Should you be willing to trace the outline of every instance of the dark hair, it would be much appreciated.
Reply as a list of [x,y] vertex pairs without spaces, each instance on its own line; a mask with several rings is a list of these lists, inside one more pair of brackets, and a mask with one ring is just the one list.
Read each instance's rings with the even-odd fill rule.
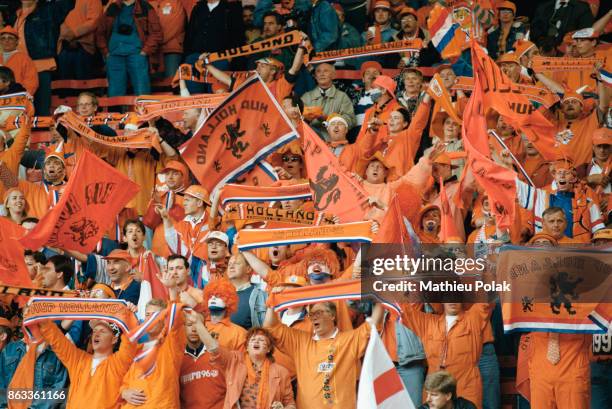
[[284,97],[283,100],[291,100],[291,106],[294,107],[298,107],[300,111],[300,113],[302,113],[304,109],[304,103],[301,98],[298,97],[292,94],[291,94]]
[[27,248],[24,252],[24,257],[27,256],[31,256],[34,258],[35,262],[42,264],[46,264],[46,259],[45,255],[41,252],[35,251],[28,249]]
[[74,274],[74,271],[72,263],[68,257],[61,255],[57,255],[50,257],[47,261],[47,263],[52,263],[56,272],[61,272],[63,276],[63,281],[65,285],[69,283],[71,279]]
[[405,122],[407,123],[406,127],[404,127],[404,129],[410,124],[411,120],[411,115],[409,111],[403,107],[401,107],[395,110],[395,111],[399,112],[402,116]]
[[276,24],[283,26],[284,26],[284,18],[278,13],[274,11],[270,11],[268,12],[267,12],[263,15],[262,22],[266,17],[270,17],[271,16],[275,18],[276,22]]
[[255,6],[253,5],[246,5],[244,6],[243,7],[243,11],[246,10],[251,10],[253,12],[255,10]]
[[122,229],[123,235],[125,235],[127,230],[128,226],[133,224],[138,226],[144,234],[146,233],[146,229],[144,224],[141,220],[134,218],[135,219],[130,219],[126,220],[124,224]]
[[184,267],[187,269],[189,269],[189,262],[187,258],[181,255],[175,254],[171,254],[167,259],[167,263],[169,264],[170,262],[174,260],[179,259],[183,260]]
[[38,218],[34,217],[26,217],[21,221],[20,225],[22,225],[25,223],[36,223],[36,224],[40,221]]
[[0,66],[0,79],[7,81],[11,83],[15,83],[15,79],[14,72],[8,67],[4,66]]
[[270,347],[270,351],[268,352],[267,356],[270,360],[274,361],[273,354],[275,347],[275,343],[273,337],[267,329],[259,327],[251,327],[248,331],[246,335],[246,343],[248,344],[250,338],[256,335],[262,335],[268,339],[268,343]]
[[438,392],[446,394],[451,393],[452,398],[456,398],[456,385],[457,383],[453,375],[446,371],[439,371],[428,375],[424,383],[424,389],[427,391]]
[[551,206],[543,211],[542,215],[542,219],[547,216],[553,214],[560,212],[563,213],[565,219],[567,220],[567,216],[565,215],[565,211],[560,207],[555,206]]

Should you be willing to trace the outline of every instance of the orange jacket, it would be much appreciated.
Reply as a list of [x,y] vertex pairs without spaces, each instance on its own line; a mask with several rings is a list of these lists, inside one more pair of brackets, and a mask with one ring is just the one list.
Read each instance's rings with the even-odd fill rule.
[[482,386],[478,363],[481,355],[485,332],[489,317],[488,304],[475,304],[472,308],[459,314],[457,320],[448,333],[446,329],[446,319],[445,315],[428,314],[420,311],[411,306],[404,306],[402,316],[404,324],[414,331],[423,343],[428,363],[428,372],[432,373],[444,369],[454,375],[457,380],[457,394],[473,402],[478,408],[482,408]]
[[64,40],[76,40],[82,46],[84,50],[90,54],[94,54],[95,50],[95,35],[96,25],[103,12],[102,4],[100,0],[76,0],[76,4],[66,17],[60,28],[60,33],[58,41],[58,53],[61,51]]
[[[151,250],[157,255],[166,259],[171,253],[166,242],[164,234],[164,229],[161,218],[155,211],[155,202],[151,200],[143,217],[143,223],[148,227],[154,229]],[[182,220],[185,216],[183,206],[183,196],[173,195],[174,202],[169,210],[170,217],[174,220]],[[168,191],[162,195],[161,203],[165,205],[168,197]]]
[[70,379],[70,385],[67,403],[67,409],[73,409],[92,408],[94,404],[96,409],[111,409],[119,408],[120,390],[121,381],[128,370],[136,353],[137,346],[129,341],[126,336],[122,336],[120,347],[118,351],[107,358],[97,366],[95,372],[91,374],[93,355],[79,349],[69,341],[53,322],[47,321],[40,325],[41,334],[50,345],[62,363],[67,369]]
[[[386,124],[392,111],[399,109],[401,106],[396,99],[391,99],[380,111],[376,104],[366,110],[363,123],[366,128],[368,123],[372,118],[376,117],[382,121]],[[379,131],[377,135],[376,142],[379,143],[386,140],[388,135],[386,126],[382,126]]]
[[[245,356],[245,352],[233,351],[220,347],[213,355],[213,361],[220,367],[224,369],[227,388],[225,396],[224,409],[233,409],[239,406],[239,402],[247,377],[247,368],[244,360],[249,358]],[[271,363],[269,368],[268,391],[268,396],[264,397],[267,401],[261,407],[270,407],[271,403],[277,401],[281,402],[284,406],[295,403],[289,373],[284,367],[275,363]]]
[[38,77],[38,73],[32,60],[26,53],[16,50],[4,61],[4,55],[0,52],[0,66],[5,66],[9,68],[13,71],[15,77],[15,81],[23,86],[29,94],[34,95],[38,88],[39,84]]
[[161,53],[182,53],[185,33],[186,19],[186,13],[182,0],[151,0],[149,2],[155,9],[159,18],[163,36],[161,47]]
[[362,127],[362,128],[354,144],[344,143],[335,144],[333,143],[328,143],[328,145],[334,154],[338,158],[340,165],[344,167],[347,171],[355,171],[360,159],[371,156],[374,152],[374,145],[376,137],[376,134],[367,131],[367,127]]
[[120,408],[127,409],[138,408],[142,409],[153,408],[180,409],[179,392],[179,377],[183,353],[185,349],[186,335],[183,323],[183,313],[179,312],[172,328],[164,339],[159,347],[155,368],[151,374],[143,378],[141,370],[137,365],[133,364],[125,375],[121,387],[121,391],[128,389],[136,389],[144,391],[146,398],[145,404],[135,406],[123,401]]
[[30,135],[30,129],[26,127],[19,129],[19,131],[13,140],[13,144],[8,148],[0,153],[0,161],[4,163],[7,167],[13,174],[13,175],[17,175],[18,173],[20,161],[23,154],[28,143]]

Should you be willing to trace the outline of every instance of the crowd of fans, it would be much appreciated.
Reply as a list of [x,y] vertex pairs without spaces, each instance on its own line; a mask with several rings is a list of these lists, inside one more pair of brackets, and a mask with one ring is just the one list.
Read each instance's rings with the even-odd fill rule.
[[[90,80],[107,75],[107,97],[152,94],[152,80],[173,78],[181,64],[200,64],[210,76],[209,83],[181,78],[177,94],[232,92],[241,84],[241,71],[257,71],[298,131],[302,122],[309,124],[370,197],[367,218],[380,227],[395,192],[408,184],[415,193],[413,227],[421,243],[513,244],[555,247],[564,244],[608,245],[612,241],[610,67],[611,9],[600,1],[556,0],[538,2],[536,11],[525,17],[512,1],[377,0],[370,2],[308,0],[216,0],[25,0],[0,3],[0,95],[26,91],[34,97],[34,116],[55,118],[72,109],[84,119],[101,111],[96,93],[80,92],[75,107],[52,107],[52,80]],[[191,307],[166,331],[159,325],[148,332],[150,342],[160,341],[154,373],[142,377],[132,360],[150,345],[131,342],[115,324],[104,321],[48,321],[39,325],[43,343],[26,344],[19,326],[24,307],[12,296],[0,295],[0,389],[7,389],[26,361],[32,367],[34,388],[68,389],[68,408],[355,408],[359,370],[372,326],[387,328],[390,317],[378,304],[336,301],[291,308],[279,315],[265,303],[272,292],[359,277],[357,247],[345,243],[275,246],[255,251],[237,251],[241,228],[262,228],[261,222],[221,223],[214,202],[183,161],[179,147],[193,136],[208,111],[190,107],[178,124],[160,117],[141,125],[155,131],[162,150],[93,151],[142,187],[134,199],[117,216],[115,225],[91,254],[49,247],[26,251],[25,260],[34,286],[54,290],[81,289],[93,298],[126,300],[143,320],[177,302]],[[453,9],[456,21],[470,21],[480,43],[513,83],[542,87],[560,98],[545,113],[558,128],[557,141],[566,148],[557,160],[546,160],[533,143],[495,111],[487,111],[487,124],[507,145],[493,154],[495,161],[508,169],[525,168],[516,181],[518,210],[511,229],[499,230],[486,193],[468,172],[461,124],[437,104],[427,90],[430,76],[439,75],[460,118],[471,93],[455,87],[459,77],[472,76],[469,48],[449,62],[434,46],[426,21],[436,2]],[[502,393],[499,356],[517,356],[518,337],[502,334],[500,306],[449,304],[404,307],[387,349],[416,408],[529,408],[528,400]],[[32,127],[6,128],[17,114],[5,109],[0,111],[0,216],[31,231],[61,195],[83,149],[92,149],[70,130],[52,123],[44,132],[43,143],[30,143]],[[611,335],[560,334],[555,338],[538,332],[530,368],[532,408],[609,409],[612,399]],[[304,57],[316,53],[421,38],[423,49],[305,65]],[[282,185],[309,181],[301,145],[293,141],[268,157]],[[208,61],[209,54],[267,39],[292,30],[300,31],[301,44],[228,60]],[[599,59],[589,68],[547,72],[533,69],[534,56]],[[153,298],[140,287],[146,263],[154,263],[168,299]],[[442,235],[442,186],[447,194],[456,235],[450,238]],[[137,124],[91,125],[97,133],[111,137],[135,131]],[[299,199],[276,203],[284,210],[313,210],[312,201]],[[35,400],[31,408],[50,408],[57,404]],[[475,7],[486,10],[488,17],[476,21]],[[550,347],[555,344],[557,355],[550,360]]]

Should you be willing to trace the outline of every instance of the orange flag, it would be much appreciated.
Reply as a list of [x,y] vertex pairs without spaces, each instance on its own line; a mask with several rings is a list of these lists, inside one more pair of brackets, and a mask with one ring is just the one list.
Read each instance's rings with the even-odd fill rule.
[[555,138],[557,128],[546,118],[542,112],[536,109],[522,92],[518,84],[514,84],[501,70],[496,64],[484,51],[480,46],[472,42],[472,59],[475,82],[478,82],[482,90],[484,105],[488,108],[492,108],[504,117],[507,122],[516,129],[520,129],[535,146],[546,160],[555,160],[557,145]]
[[268,89],[258,76],[254,76],[245,82],[214,110],[190,140],[180,148],[182,157],[202,186],[212,193],[228,182],[242,175],[251,169],[262,159],[281,146],[297,138],[297,132]]
[[307,125],[303,123],[303,149],[305,162],[312,192],[315,210],[336,215],[340,218],[341,223],[363,220],[365,212],[368,208],[368,195],[358,182],[344,172],[337,158],[318,135]]
[[451,118],[457,123],[461,124],[461,120],[458,115],[452,103],[450,95],[445,87],[439,74],[437,72],[430,81],[429,86],[426,92],[437,102],[444,111],[448,113]]
[[484,108],[486,103],[483,99],[482,85],[476,77],[474,90],[463,115],[463,123],[462,132],[465,148],[468,153],[468,169],[472,171],[476,180],[485,191],[491,204],[491,211],[495,215],[497,226],[501,229],[510,228],[514,218],[515,208],[516,188],[515,183],[516,175],[513,171],[503,167],[494,162],[489,158],[490,152],[488,144],[488,139],[486,121],[484,114]]
[[19,243],[18,239],[24,235],[25,231],[22,227],[3,217],[0,217],[0,284],[31,287],[32,283],[24,259],[24,247]]
[[140,189],[139,185],[133,182],[127,177],[90,152],[85,150],[78,162],[59,202],[41,220],[33,230],[20,240],[22,245],[31,249],[37,249],[46,245],[53,247],[88,253],[94,251],[96,245],[105,233],[113,225],[116,216],[137,193]]
[[443,181],[444,180],[440,179],[440,190],[441,212],[441,223],[440,238],[441,242],[446,243],[460,239],[460,236],[455,224],[453,214]]

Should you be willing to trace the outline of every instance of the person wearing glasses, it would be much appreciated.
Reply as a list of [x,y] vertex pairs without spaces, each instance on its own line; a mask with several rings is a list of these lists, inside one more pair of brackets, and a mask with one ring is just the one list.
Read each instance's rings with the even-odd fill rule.
[[[96,115],[98,108],[98,100],[96,95],[90,92],[81,92],[78,97],[76,107],[76,113],[84,118],[88,118]],[[117,136],[116,131],[109,126],[105,124],[91,126],[91,129],[100,134],[107,136]]]

